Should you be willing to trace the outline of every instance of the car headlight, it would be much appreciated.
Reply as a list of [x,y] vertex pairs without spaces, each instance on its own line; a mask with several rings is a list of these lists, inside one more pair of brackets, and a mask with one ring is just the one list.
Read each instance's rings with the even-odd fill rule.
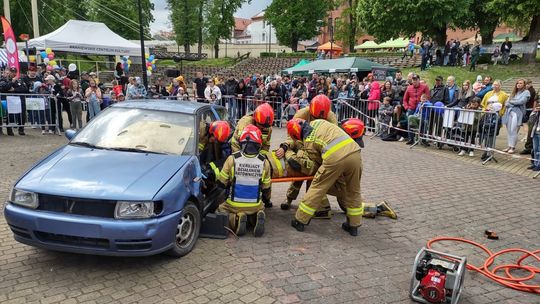
[[148,218],[154,215],[154,202],[148,201],[119,201],[116,203],[115,214],[115,218],[120,219]]
[[14,188],[11,193],[10,201],[15,204],[26,207],[34,209],[36,209],[39,205],[38,195],[35,193],[27,191],[20,190]]

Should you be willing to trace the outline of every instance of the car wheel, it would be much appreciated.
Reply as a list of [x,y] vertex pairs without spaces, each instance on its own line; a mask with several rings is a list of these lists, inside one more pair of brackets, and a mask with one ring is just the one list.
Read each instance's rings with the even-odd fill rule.
[[192,250],[196,243],[199,235],[201,224],[201,217],[200,212],[196,205],[192,202],[187,202],[184,208],[175,233],[174,240],[174,246],[166,254],[177,257],[181,257],[186,255]]

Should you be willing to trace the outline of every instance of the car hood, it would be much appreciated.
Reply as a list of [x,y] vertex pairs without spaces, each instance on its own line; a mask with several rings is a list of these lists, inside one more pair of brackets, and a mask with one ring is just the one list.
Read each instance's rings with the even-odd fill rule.
[[67,145],[49,156],[33,168],[17,182],[16,188],[39,193],[63,196],[99,199],[124,200],[151,200],[166,182],[189,160],[191,156],[180,156],[95,149]]

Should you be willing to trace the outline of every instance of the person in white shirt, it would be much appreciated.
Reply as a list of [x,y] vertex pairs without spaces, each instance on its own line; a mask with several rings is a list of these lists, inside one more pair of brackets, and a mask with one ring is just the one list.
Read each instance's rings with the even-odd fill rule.
[[[207,103],[213,103],[218,102],[220,101],[222,96],[221,91],[217,86],[216,87],[213,80],[209,80],[207,83],[207,86],[204,93],[205,97]],[[212,100],[211,96],[213,93],[216,97],[215,102],[213,101]]]

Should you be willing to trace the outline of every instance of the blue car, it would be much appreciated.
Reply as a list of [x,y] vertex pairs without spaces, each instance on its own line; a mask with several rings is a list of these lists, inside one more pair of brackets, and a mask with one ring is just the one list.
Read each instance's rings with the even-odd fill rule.
[[226,119],[226,108],[195,102],[146,100],[115,104],[104,111],[78,132],[69,129],[66,134],[70,142],[38,162],[17,181],[4,210],[6,220],[17,241],[33,246],[54,250],[88,254],[124,256],[145,256],[164,252],[179,257],[188,254],[193,248],[198,238],[203,216],[216,207],[223,198],[223,192],[205,187],[198,156],[199,137],[207,123],[217,120]]

